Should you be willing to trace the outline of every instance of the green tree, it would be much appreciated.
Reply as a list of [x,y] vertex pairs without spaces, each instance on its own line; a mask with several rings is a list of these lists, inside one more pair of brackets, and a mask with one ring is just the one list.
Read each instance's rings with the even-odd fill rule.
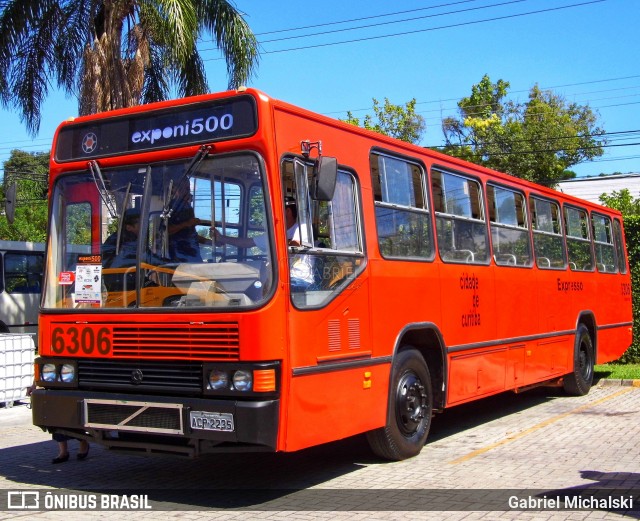
[[411,143],[416,144],[419,142],[426,128],[424,117],[415,112],[416,98],[412,99],[404,105],[395,105],[390,102],[388,98],[385,98],[383,107],[379,101],[373,97],[373,108],[375,119],[370,115],[366,115],[362,122],[349,111],[347,117],[344,121],[351,124]]
[[610,194],[602,194],[599,199],[606,206],[619,210],[623,213],[627,250],[630,269],[632,288],[633,320],[633,335],[634,339],[632,345],[620,359],[621,363],[640,363],[640,197],[635,199],[627,188],[619,191],[614,191]]
[[67,93],[78,97],[80,115],[137,105],[141,103],[168,99],[171,95],[186,96],[208,92],[204,65],[196,46],[199,39],[209,36],[218,45],[226,61],[230,88],[234,88],[246,82],[253,73],[258,61],[258,43],[241,14],[228,0],[6,0],[0,3],[0,98],[5,106],[17,109],[30,132],[35,135],[39,129],[41,114],[40,109],[51,85],[56,84]]
[[472,93],[458,102],[459,117],[448,117],[443,120],[442,126],[446,144],[444,151],[449,154],[547,186],[554,186],[557,182],[576,176],[569,167],[602,155],[606,140],[602,137],[605,131],[597,126],[597,116],[589,107],[567,102],[560,96],[535,86],[530,90],[527,103],[520,103],[506,100],[510,84],[502,80],[493,83],[486,74],[480,82],[472,87]]
[[602,204],[610,208],[620,211],[625,219],[636,216],[640,217],[640,198],[634,198],[629,189],[623,189],[619,191],[614,191],[610,194],[601,193],[599,199]]
[[9,159],[3,163],[4,175],[1,197],[4,202],[7,187],[12,183],[16,183],[16,207],[14,223],[9,223],[4,214],[0,218],[0,239],[5,240],[44,242],[46,235],[47,209],[47,198],[49,153],[38,152],[32,153],[13,149]]

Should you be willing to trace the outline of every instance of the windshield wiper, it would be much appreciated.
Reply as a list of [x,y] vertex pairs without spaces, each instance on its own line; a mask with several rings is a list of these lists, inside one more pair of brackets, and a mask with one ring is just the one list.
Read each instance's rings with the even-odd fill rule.
[[190,163],[181,176],[175,183],[172,179],[169,184],[168,189],[164,196],[163,209],[161,216],[166,228],[167,223],[179,201],[176,201],[170,208],[171,202],[171,198],[173,191],[173,185],[177,187],[186,179],[188,179],[192,172],[196,170],[199,165],[207,156],[211,152],[211,147],[207,145],[202,145],[191,161]]
[[105,181],[98,164],[96,161],[88,161],[88,168],[93,178],[94,182],[103,202],[107,208],[112,219],[115,219],[118,215],[109,191],[106,187]]
[[118,255],[120,250],[121,237],[124,224],[124,217],[126,213],[128,205],[129,196],[131,188],[131,182],[129,182],[126,190],[124,199],[125,203],[122,208],[122,212],[120,216],[119,216],[117,233],[116,244],[116,255]]

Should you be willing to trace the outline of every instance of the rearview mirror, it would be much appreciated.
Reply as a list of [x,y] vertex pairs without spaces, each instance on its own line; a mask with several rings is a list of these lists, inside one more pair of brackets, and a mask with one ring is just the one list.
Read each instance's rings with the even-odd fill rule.
[[314,166],[312,182],[310,188],[310,195],[313,200],[322,201],[328,201],[332,200],[334,194],[337,176],[337,159],[333,157],[320,156],[316,161]]
[[5,212],[8,223],[13,223],[15,217],[16,197],[17,187],[16,182],[12,182],[7,188],[6,191]]

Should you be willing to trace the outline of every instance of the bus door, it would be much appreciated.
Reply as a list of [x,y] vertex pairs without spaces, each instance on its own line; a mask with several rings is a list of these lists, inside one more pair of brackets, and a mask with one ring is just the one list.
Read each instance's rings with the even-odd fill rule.
[[[287,436],[288,449],[303,447],[373,428],[365,423],[374,415],[358,414],[374,408],[374,393],[367,391],[362,363],[372,358],[369,317],[369,285],[365,269],[365,260],[361,228],[359,191],[356,176],[350,171],[338,169],[334,192],[328,198],[320,198],[310,194],[308,180],[314,180],[313,165],[297,159],[287,159],[282,164],[288,249],[288,277],[291,301],[289,319],[289,351],[292,375]],[[322,423],[331,428],[313,429],[308,426]],[[386,379],[380,386],[386,397]],[[358,402],[359,411],[354,412],[354,401]]]

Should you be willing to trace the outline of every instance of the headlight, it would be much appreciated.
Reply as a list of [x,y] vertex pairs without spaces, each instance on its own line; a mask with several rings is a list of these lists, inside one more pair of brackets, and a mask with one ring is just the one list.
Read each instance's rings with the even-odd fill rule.
[[72,383],[75,377],[75,367],[71,364],[63,364],[61,369],[60,376],[61,381],[65,383]]
[[54,382],[56,379],[56,365],[47,363],[42,366],[41,375],[42,380],[48,382]]
[[[280,375],[279,362],[275,361],[267,362],[204,363],[202,369],[201,389],[205,396],[228,397],[237,397],[242,399],[272,397],[279,397],[279,381]],[[76,374],[76,383],[78,378]]]
[[233,378],[233,383],[236,390],[241,391],[250,391],[252,386],[252,373],[249,371],[243,370],[239,370],[234,373]]
[[226,372],[218,370],[212,370],[209,376],[209,388],[213,390],[219,390],[227,388],[229,380]]

